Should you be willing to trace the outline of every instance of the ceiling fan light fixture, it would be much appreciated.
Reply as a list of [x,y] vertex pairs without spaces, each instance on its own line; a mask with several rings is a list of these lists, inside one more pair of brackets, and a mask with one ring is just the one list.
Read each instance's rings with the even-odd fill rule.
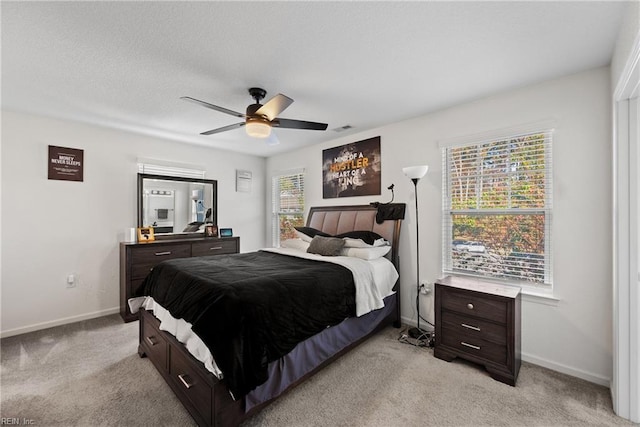
[[257,138],[266,138],[270,136],[271,132],[271,125],[263,119],[253,118],[247,118],[246,123],[246,132],[249,136]]

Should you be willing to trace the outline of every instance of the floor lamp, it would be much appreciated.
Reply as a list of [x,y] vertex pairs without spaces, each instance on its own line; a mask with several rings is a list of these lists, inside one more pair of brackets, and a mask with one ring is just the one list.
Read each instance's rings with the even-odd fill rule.
[[417,294],[416,298],[417,318],[417,328],[410,328],[408,332],[411,337],[419,340],[428,339],[428,333],[420,328],[420,314],[419,305],[420,283],[420,269],[419,265],[420,261],[419,250],[420,247],[419,230],[418,195],[417,190],[417,185],[420,179],[428,172],[428,165],[423,165],[421,166],[412,166],[403,168],[403,172],[407,177],[411,179],[414,184],[415,198],[415,204],[416,240],[416,286]]

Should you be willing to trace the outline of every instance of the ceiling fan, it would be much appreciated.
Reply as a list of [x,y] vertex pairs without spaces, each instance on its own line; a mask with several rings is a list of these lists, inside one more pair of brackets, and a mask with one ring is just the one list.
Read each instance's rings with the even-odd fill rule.
[[313,122],[281,118],[276,117],[294,102],[293,99],[281,94],[277,94],[263,105],[259,102],[266,96],[266,90],[259,88],[251,88],[248,90],[251,97],[255,99],[255,103],[248,106],[245,114],[189,97],[181,97],[181,99],[198,104],[207,108],[245,119],[244,121],[234,124],[207,131],[201,133],[201,135],[210,135],[236,129],[244,126],[248,135],[257,138],[268,138],[271,134],[272,127],[295,129],[318,130],[325,131],[328,125],[324,123]]

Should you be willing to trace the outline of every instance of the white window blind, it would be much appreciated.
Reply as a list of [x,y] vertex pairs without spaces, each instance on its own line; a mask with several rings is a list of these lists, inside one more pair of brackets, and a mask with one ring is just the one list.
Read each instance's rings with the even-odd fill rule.
[[295,238],[296,234],[294,227],[304,225],[304,170],[298,170],[272,177],[272,238],[274,247],[278,247],[281,241],[288,239]]
[[443,148],[443,270],[448,273],[463,274],[501,279],[511,282],[527,282],[534,285],[550,285],[552,281],[551,273],[552,165],[551,151],[552,131],[543,131],[511,136],[493,140]]
[[165,164],[156,164],[161,162],[147,163],[142,161],[138,161],[138,173],[168,176],[203,179],[205,178],[205,171],[198,169],[175,165]]

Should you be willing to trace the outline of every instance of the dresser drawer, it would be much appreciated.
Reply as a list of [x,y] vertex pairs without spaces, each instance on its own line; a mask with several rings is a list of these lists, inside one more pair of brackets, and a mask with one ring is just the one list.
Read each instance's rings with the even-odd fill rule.
[[446,311],[442,313],[441,321],[443,326],[450,330],[459,330],[463,334],[468,337],[480,339],[500,345],[506,345],[507,330],[506,326],[502,324],[498,324],[476,318],[459,315],[455,313]]
[[206,241],[192,244],[192,256],[196,257],[199,256],[203,256],[225,254],[232,254],[238,252],[237,243],[236,239],[229,240],[223,239],[211,239]]
[[187,243],[185,244],[159,245],[155,244],[149,244],[149,246],[138,246],[131,249],[131,265],[134,266],[137,264],[148,264],[152,266],[157,264],[165,260],[176,258],[191,257],[191,245]]
[[185,395],[198,410],[199,415],[206,421],[206,425],[211,425],[212,403],[212,390],[210,385],[197,373],[191,368],[185,356],[176,351],[172,351],[170,357],[170,377],[182,394]]
[[507,346],[490,342],[472,333],[460,328],[451,329],[443,325],[442,330],[442,344],[456,349],[457,351],[462,352],[490,361],[503,365],[507,365]]
[[145,312],[144,315],[146,315],[150,318],[143,324],[142,336],[141,339],[146,349],[148,357],[163,370],[167,370],[167,343],[160,333],[158,320],[150,314]]
[[459,292],[451,289],[442,292],[441,299],[442,308],[448,310],[454,311],[462,314],[490,320],[504,324],[507,320],[507,303],[502,300],[495,300],[481,295],[477,295],[467,292]]

